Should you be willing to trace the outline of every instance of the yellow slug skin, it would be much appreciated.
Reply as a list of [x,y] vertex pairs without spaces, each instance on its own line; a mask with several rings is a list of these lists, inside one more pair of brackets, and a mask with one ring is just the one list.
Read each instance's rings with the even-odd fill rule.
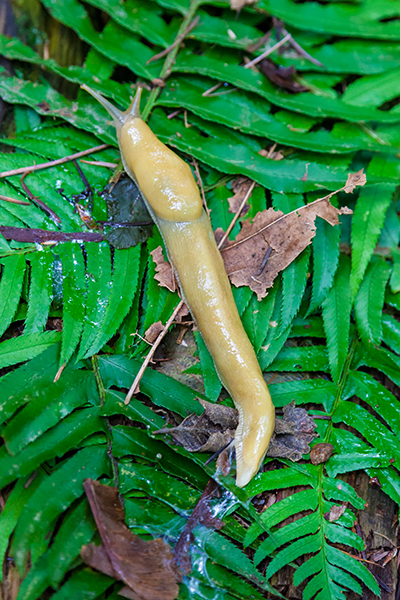
[[274,428],[274,408],[253,348],[245,332],[238,313],[221,255],[217,247],[209,219],[202,206],[200,195],[189,166],[161,142],[138,116],[137,99],[125,113],[121,113],[99,95],[86,88],[91,93],[103,104],[114,118],[124,165],[127,172],[138,184],[150,211],[163,237],[170,260],[175,270],[183,296],[212,356],[221,381],[231,396],[239,413],[239,423],[235,437],[237,471],[236,482],[239,487],[245,486],[257,472],[267,450]]

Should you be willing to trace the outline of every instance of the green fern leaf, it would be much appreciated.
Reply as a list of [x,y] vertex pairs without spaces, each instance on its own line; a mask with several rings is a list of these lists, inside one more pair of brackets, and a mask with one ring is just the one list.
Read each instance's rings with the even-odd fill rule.
[[0,368],[2,368],[28,360],[40,354],[52,345],[61,340],[61,334],[56,331],[45,331],[47,332],[26,335],[4,341],[0,345]]
[[86,257],[87,288],[88,288],[87,294],[86,311],[81,341],[77,358],[77,361],[84,357],[93,343],[98,333],[98,329],[103,320],[108,302],[111,285],[111,262],[110,249],[108,243],[89,243],[85,245]]
[[343,255],[340,259],[338,270],[334,279],[334,283],[323,304],[323,311],[322,311],[324,326],[327,337],[327,344],[331,375],[334,382],[338,382],[347,356],[349,340],[350,321],[351,301],[349,283],[350,265],[348,257]]
[[214,362],[201,336],[200,332],[196,331],[194,334],[199,353],[201,369],[204,383],[205,393],[208,399],[214,401],[218,398],[222,388],[222,385],[215,368]]
[[325,220],[317,218],[317,230],[312,242],[313,250],[313,267],[312,290],[312,296],[307,315],[311,314],[324,300],[333,283],[333,279],[337,268],[339,257],[339,244],[340,232],[339,227],[332,226]]
[[96,479],[102,475],[110,475],[111,469],[105,446],[83,448],[72,457],[63,462],[51,475],[40,484],[25,506],[16,528],[13,541],[14,556],[19,569],[23,569],[26,556],[29,549],[36,537],[47,534],[50,523],[54,523],[60,513],[65,510],[78,498],[83,494],[83,480],[89,477]]
[[386,286],[390,275],[390,266],[382,259],[374,257],[367,268],[366,274],[358,292],[355,302],[355,313],[358,330],[363,341],[367,344],[371,342],[378,345],[382,338],[382,324],[381,320]]
[[390,288],[393,293],[398,293],[400,290],[400,250],[397,248],[392,248],[391,250],[394,263],[393,268],[392,274],[390,280]]
[[0,295],[1,299],[0,318],[0,336],[3,334],[11,323],[18,306],[21,294],[26,265],[25,256],[21,253],[2,259],[3,267],[3,271],[0,284]]
[[78,344],[82,331],[85,313],[86,295],[87,295],[85,273],[85,267],[82,252],[78,244],[71,243],[67,243],[60,246],[59,251],[62,263],[63,281],[63,328],[62,343],[60,361],[60,366],[69,361]]
[[84,356],[87,357],[92,355],[99,351],[108,340],[115,334],[130,308],[138,285],[138,278],[140,263],[140,246],[136,246],[128,249],[116,250],[114,256],[114,263],[111,289],[106,310],[98,329],[97,335],[91,346]]
[[47,558],[47,570],[49,581],[54,588],[59,584],[70,567],[72,562],[79,556],[82,546],[89,543],[96,533],[96,526],[86,499],[70,509],[63,521],[61,526],[49,551]]
[[386,212],[392,200],[392,196],[395,188],[392,184],[382,184],[364,188],[361,190],[353,215],[351,236],[352,242],[352,262],[350,282],[353,300],[355,298],[360,284],[364,276],[365,271],[370,260],[383,226]]
[[46,324],[52,299],[52,289],[53,275],[52,271],[53,261],[53,256],[51,252],[42,252],[35,253],[29,257],[30,267],[30,282],[28,308],[26,322],[25,320],[24,334],[29,334],[42,332]]
[[285,329],[291,324],[299,309],[303,297],[307,282],[309,262],[310,253],[308,248],[283,271],[282,278],[282,287],[283,297],[281,317],[279,326]]
[[2,431],[1,434],[5,441],[8,452],[13,455],[21,451],[27,444],[32,442],[49,429],[57,424],[75,409],[89,402],[95,405],[97,398],[97,392],[93,373],[89,371],[78,371],[66,374],[49,388],[42,388],[41,393],[32,399],[7,425]]
[[400,325],[399,321],[392,316],[388,314],[384,313],[382,316],[382,324],[383,340],[386,345],[392,350],[398,354],[400,354]]

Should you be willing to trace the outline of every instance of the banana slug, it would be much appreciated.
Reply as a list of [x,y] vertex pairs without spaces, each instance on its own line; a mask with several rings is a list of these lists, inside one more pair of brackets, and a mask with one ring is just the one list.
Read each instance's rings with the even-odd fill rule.
[[239,423],[235,436],[236,460],[237,467],[236,484],[240,487],[245,486],[257,472],[266,453],[274,427],[274,408],[253,348],[245,332],[236,307],[221,255],[216,244],[210,221],[203,207],[198,188],[188,165],[156,137],[148,126],[139,116],[140,88],[127,111],[121,112],[98,93],[83,85],[82,87],[95,97],[112,116],[117,132],[124,168],[140,189],[146,205],[161,233],[171,262],[175,270],[182,294],[209,350],[222,383],[232,398],[239,413]]

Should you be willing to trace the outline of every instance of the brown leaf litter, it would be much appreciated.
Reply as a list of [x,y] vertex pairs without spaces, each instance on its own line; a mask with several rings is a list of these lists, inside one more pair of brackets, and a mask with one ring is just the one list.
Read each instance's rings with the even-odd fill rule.
[[[215,453],[221,451],[233,440],[238,421],[238,414],[236,410],[221,404],[214,404],[199,398],[199,400],[204,409],[204,413],[200,415],[191,415],[185,418],[179,426],[157,430],[154,434],[167,434],[172,435],[174,442],[181,445],[190,452],[206,452]],[[295,461],[300,460],[304,454],[308,454],[310,450],[310,444],[316,436],[315,431],[316,425],[314,419],[302,408],[296,408],[293,402],[283,408],[283,417],[276,419],[275,428],[266,456],[273,457],[283,457]]]
[[294,66],[286,67],[282,67],[275,65],[270,59],[263,59],[259,65],[260,69],[264,75],[278,87],[293,93],[300,93],[309,91],[307,87],[303,86],[294,79],[297,74],[296,70]]
[[125,523],[124,511],[119,499],[118,490],[112,487],[103,485],[91,479],[86,479],[84,486],[98,530],[102,539],[102,544],[98,546],[90,544],[82,548],[81,555],[86,564],[118,580],[123,581],[126,585],[120,593],[124,596],[136,600],[173,600],[178,596],[179,590],[178,583],[181,579],[171,548],[160,538],[150,541],[145,541],[131,532]]
[[[236,214],[239,209],[249,190],[252,184],[252,180],[246,177],[238,177],[232,181],[232,190],[234,193],[233,197],[228,198],[229,208],[230,213]],[[239,217],[243,217],[248,212],[250,208],[250,204],[245,204],[241,211]]]

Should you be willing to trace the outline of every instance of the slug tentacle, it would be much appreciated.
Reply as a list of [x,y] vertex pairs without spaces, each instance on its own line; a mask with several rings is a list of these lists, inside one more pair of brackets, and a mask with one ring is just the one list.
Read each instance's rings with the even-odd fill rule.
[[210,221],[203,208],[199,192],[190,168],[184,161],[162,143],[139,117],[140,94],[139,89],[128,111],[122,112],[115,108],[99,94],[83,86],[90,93],[104,106],[112,117],[117,130],[123,163],[126,171],[138,185],[144,200],[164,240],[170,261],[176,273],[183,297],[188,306],[214,361],[220,379],[232,398],[239,412],[239,423],[235,436],[237,472],[236,484],[241,487],[248,483],[258,470],[267,450],[274,428],[274,408],[253,348],[245,332],[238,313],[221,256],[216,244]]
[[140,118],[140,104],[142,91],[142,87],[138,87],[135,95],[130,105],[126,111],[121,111],[108,101],[103,95],[87,86],[86,84],[82,84],[81,88],[85,90],[95,98],[108,112],[113,119],[116,128],[118,133],[122,128],[123,125],[129,120],[136,118]]

